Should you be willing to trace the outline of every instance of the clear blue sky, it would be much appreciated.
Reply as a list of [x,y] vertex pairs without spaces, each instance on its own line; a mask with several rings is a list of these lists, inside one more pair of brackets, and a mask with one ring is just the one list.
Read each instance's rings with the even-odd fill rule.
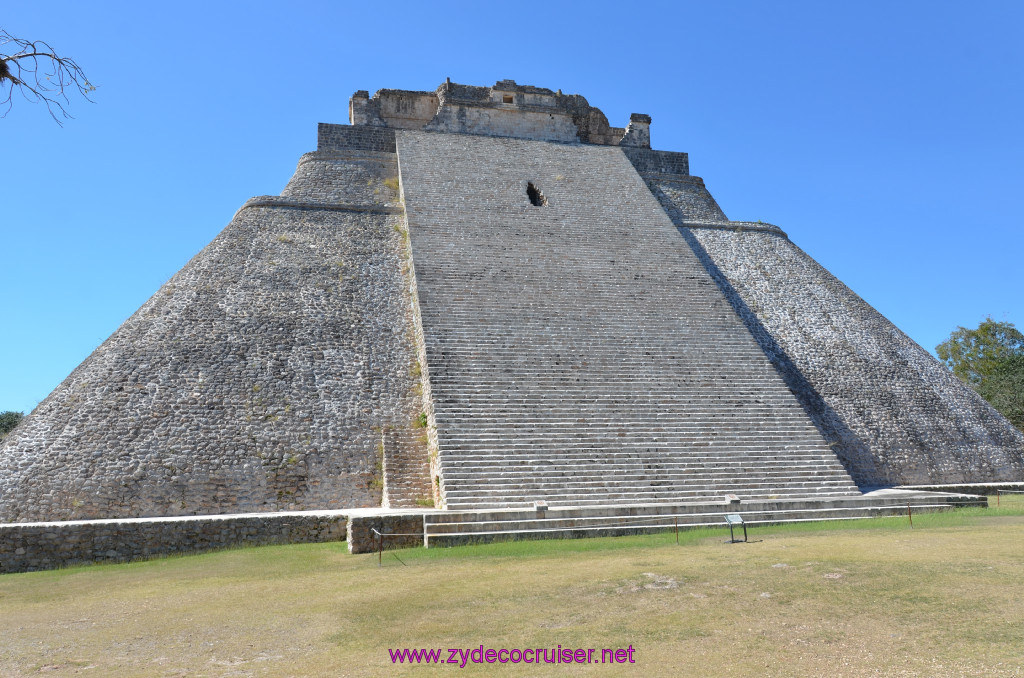
[[502,78],[583,95],[621,127],[632,111],[651,114],[653,146],[690,153],[691,172],[702,177],[730,218],[776,222],[798,244],[924,347],[931,349],[959,325],[974,326],[988,315],[1024,327],[1022,196],[1024,179],[1024,3],[857,2],[479,3],[208,2],[7,2],[0,25],[16,36],[48,40],[60,53],[76,58],[96,85],[95,104],[72,100],[73,119],[60,129],[41,108],[19,100],[0,125],[0,288],[4,302],[0,325],[0,408],[29,411],[192,256],[216,235],[249,196],[280,193],[302,153],[315,148],[316,122],[347,122],[347,100],[355,89],[433,89],[448,76],[457,82],[487,86]]

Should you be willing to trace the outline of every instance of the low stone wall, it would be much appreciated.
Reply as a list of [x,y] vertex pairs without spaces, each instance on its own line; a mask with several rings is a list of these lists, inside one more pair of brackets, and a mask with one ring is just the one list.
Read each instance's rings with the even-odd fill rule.
[[684,152],[665,151],[626,146],[622,148],[623,152],[641,175],[658,174],[674,175],[684,177],[689,176],[688,154]]
[[392,513],[378,513],[349,515],[347,538],[349,553],[368,553],[376,551],[379,547],[378,536],[373,532],[374,528],[385,535],[383,549],[418,547],[424,545],[424,512]]
[[970,494],[976,495],[995,496],[1001,491],[1005,492],[1024,493],[1024,482],[1000,482],[998,483],[975,483],[955,484],[909,485],[901,486],[899,489]]
[[194,553],[231,547],[300,543],[317,543],[346,540],[347,518],[346,512],[322,511],[163,518],[0,524],[0,573],[8,573],[52,569],[76,564],[98,562],[124,562],[173,554]]

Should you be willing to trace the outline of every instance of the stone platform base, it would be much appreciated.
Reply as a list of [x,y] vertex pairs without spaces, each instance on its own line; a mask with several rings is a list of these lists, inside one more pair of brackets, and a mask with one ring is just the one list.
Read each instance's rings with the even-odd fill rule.
[[907,513],[908,507],[914,512],[930,512],[965,506],[987,506],[986,498],[968,494],[881,489],[856,496],[814,497],[754,500],[595,506],[528,509],[495,509],[423,512],[420,516],[386,514],[375,512],[350,517],[348,546],[351,553],[363,553],[379,549],[380,543],[372,528],[384,533],[384,549],[422,545],[430,547],[527,539],[576,538],[659,532],[679,528],[719,526],[726,530],[725,515],[740,514],[748,525],[866,518]]
[[425,546],[430,547],[526,539],[595,537],[657,532],[678,528],[725,526],[725,514],[740,514],[748,526],[778,523],[865,518],[906,513],[909,507],[915,513],[950,509],[963,506],[988,506],[986,497],[961,493],[882,489],[855,496],[818,497],[684,503],[461,511],[413,509],[366,509],[108,520],[0,524],[0,574],[49,569],[90,562],[123,562],[175,554],[193,553],[237,546],[347,541],[349,553],[370,553],[381,547],[379,534],[384,534],[383,549]]

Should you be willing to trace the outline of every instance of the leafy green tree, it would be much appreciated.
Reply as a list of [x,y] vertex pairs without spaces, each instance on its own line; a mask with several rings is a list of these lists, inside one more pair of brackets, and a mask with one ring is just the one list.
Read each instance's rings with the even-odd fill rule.
[[959,328],[953,332],[948,340],[935,348],[938,356],[953,372],[957,377],[973,388],[1017,427],[1024,430],[1024,336],[1012,323],[995,321],[989,316],[977,329]]
[[1016,355],[1001,361],[993,368],[992,374],[985,378],[977,388],[978,393],[1018,428],[1024,431],[1024,355]]
[[22,412],[8,411],[0,413],[0,439],[4,438],[8,432],[14,428],[24,416]]

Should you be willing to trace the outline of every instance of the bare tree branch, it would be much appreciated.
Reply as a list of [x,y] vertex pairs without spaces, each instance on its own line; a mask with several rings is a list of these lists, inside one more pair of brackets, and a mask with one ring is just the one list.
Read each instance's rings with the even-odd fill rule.
[[5,117],[12,107],[15,91],[19,92],[25,99],[33,103],[43,102],[51,116],[59,125],[63,125],[61,118],[72,118],[65,106],[71,102],[67,96],[69,91],[77,90],[86,100],[92,101],[88,95],[97,88],[89,82],[84,72],[73,59],[59,56],[49,44],[43,41],[30,41],[14,37],[5,30],[0,29],[0,107],[4,108],[0,117]]

